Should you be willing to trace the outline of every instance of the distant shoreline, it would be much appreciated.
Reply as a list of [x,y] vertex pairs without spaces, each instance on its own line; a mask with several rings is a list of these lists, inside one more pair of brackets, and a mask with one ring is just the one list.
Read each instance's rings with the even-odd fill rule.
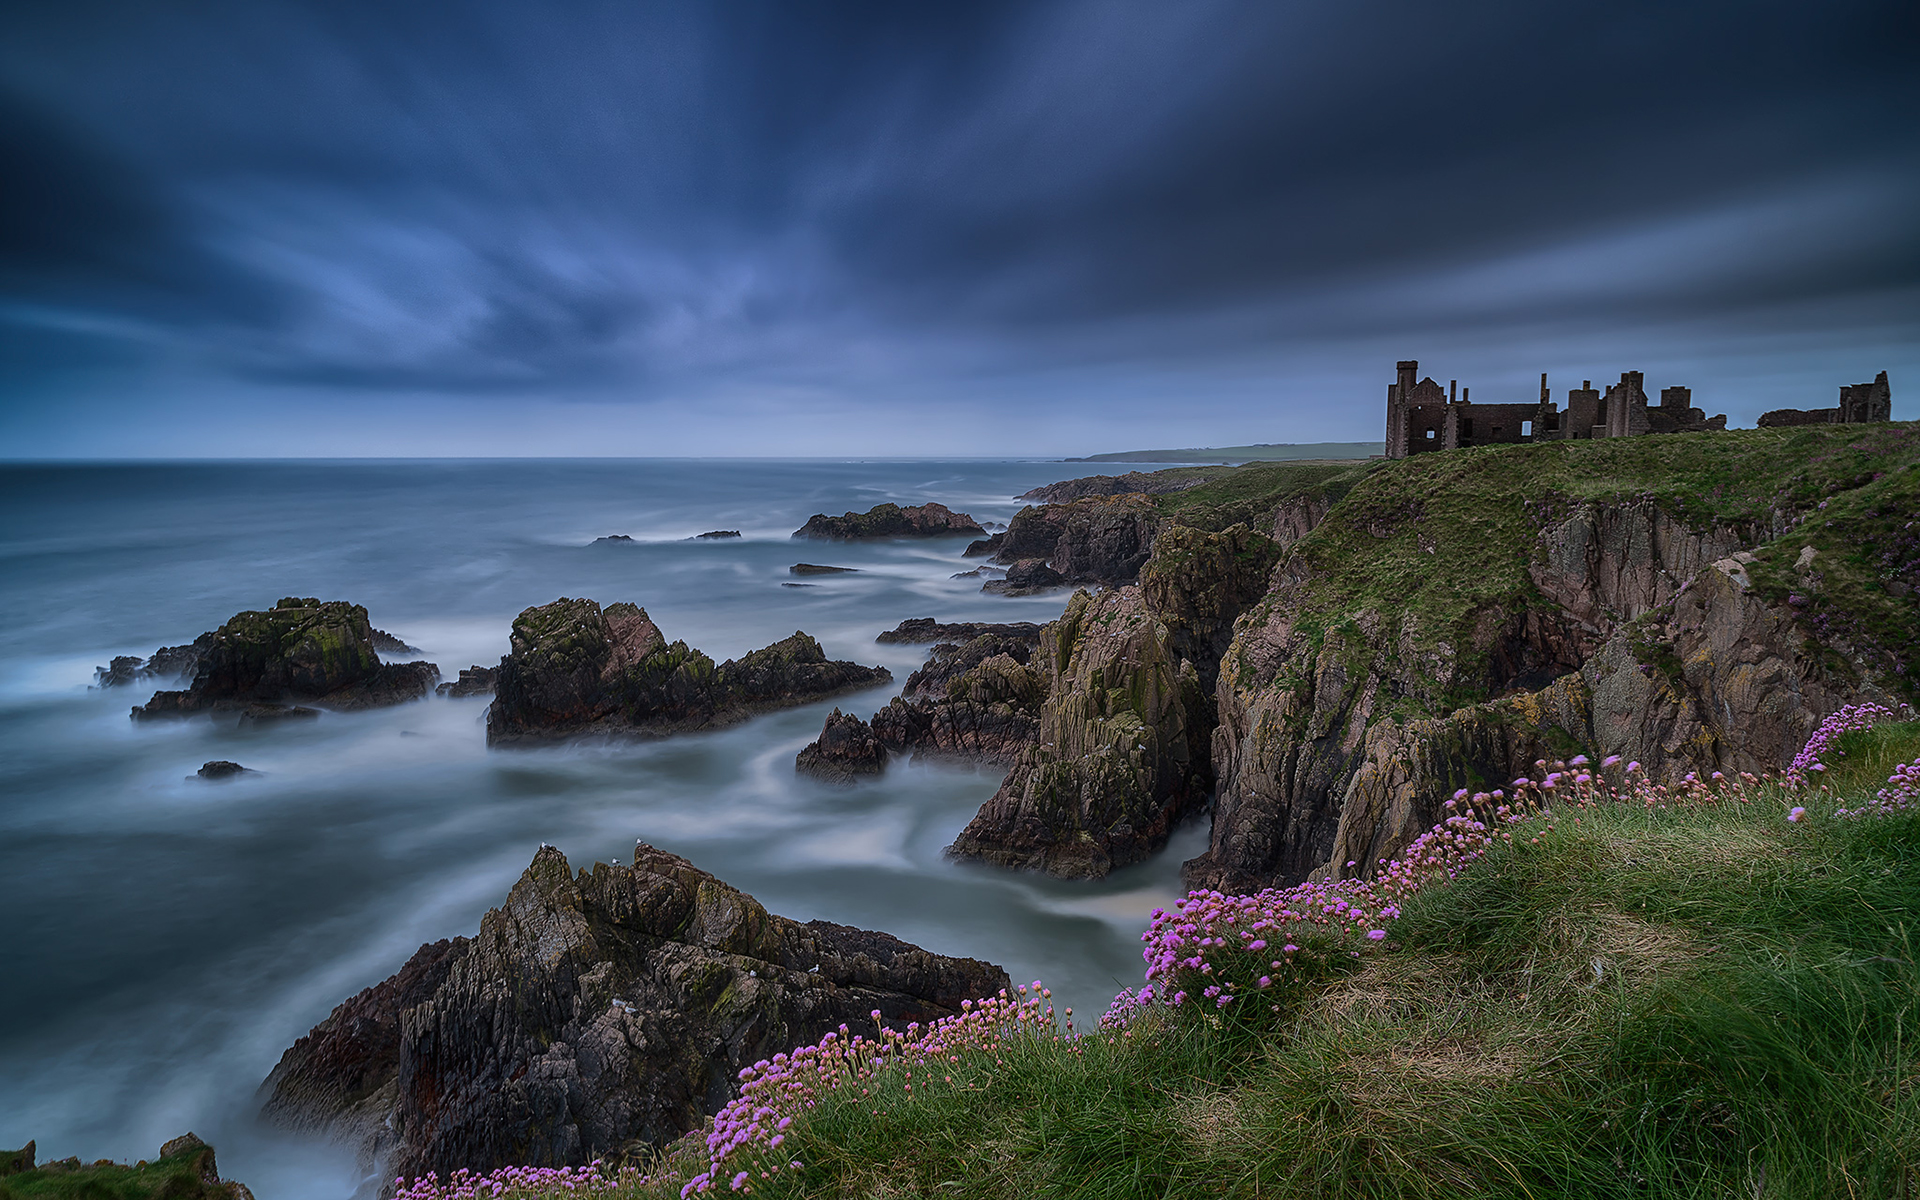
[[1380,442],[1329,442],[1300,444],[1260,444],[1232,447],[1140,450],[1067,458],[1060,461],[1099,463],[1118,462],[1141,463],[1226,463],[1230,462],[1363,459],[1384,454],[1384,444]]

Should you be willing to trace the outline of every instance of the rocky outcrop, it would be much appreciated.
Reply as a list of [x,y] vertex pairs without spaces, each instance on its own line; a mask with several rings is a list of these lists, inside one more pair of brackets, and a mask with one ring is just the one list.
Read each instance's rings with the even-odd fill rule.
[[998,553],[1005,543],[1006,535],[1004,530],[993,534],[988,537],[970,542],[963,552],[962,558],[990,557]]
[[208,780],[221,780],[252,772],[238,763],[228,760],[213,760],[203,764],[195,773],[198,778]]
[[228,713],[295,700],[342,710],[398,704],[425,696],[438,678],[438,668],[431,663],[381,663],[364,607],[340,601],[323,602],[310,598],[285,598],[271,610],[242,612],[205,638],[206,645],[197,651],[195,672],[189,689],[156,692],[146,705],[133,709],[135,719],[213,712]]
[[500,661],[487,723],[489,745],[544,740],[590,733],[651,736],[730,725],[759,712],[796,705],[892,680],[887,669],[827,660],[817,641],[803,633],[719,665],[681,640],[669,644],[642,608],[626,602],[602,607],[590,599],[564,599],[523,611],[513,622],[510,654]]
[[848,783],[862,777],[880,774],[885,767],[886,751],[866,722],[851,714],[844,714],[836,707],[825,720],[820,737],[796,754],[795,766],[798,772],[833,782]]
[[419,654],[424,652],[409,645],[401,639],[383,630],[373,628],[370,635],[372,643],[376,651],[382,654]]
[[742,532],[738,530],[712,530],[695,535],[694,540],[712,540],[737,539],[742,537]]
[[1173,651],[1173,632],[1150,611],[1139,587],[1127,587],[1095,597],[1076,592],[1062,617],[1044,629],[1036,660],[1045,674],[1045,697],[1035,743],[1024,749],[999,789],[948,849],[949,854],[1014,867],[1032,867],[1067,878],[1100,877],[1163,847],[1176,822],[1205,801],[1205,763],[1194,761],[1188,730],[1192,715],[1206,704],[1196,671]]
[[858,569],[838,566],[803,563],[797,563],[788,568],[791,574],[803,576],[840,574],[847,573],[858,573]]
[[1066,577],[1042,560],[1030,559],[1017,562],[1008,568],[1004,578],[988,581],[981,587],[983,592],[1012,596],[1027,596],[1057,590],[1068,585]]
[[632,543],[636,540],[629,535],[618,534],[616,535],[606,535],[595,539],[593,544]]
[[1036,642],[1042,626],[1031,622],[994,623],[974,622],[941,623],[930,617],[905,619],[895,629],[877,634],[876,642],[884,644],[919,644],[968,641],[984,634]]
[[1118,585],[1134,581],[1165,521],[1150,499],[1140,494],[1105,497],[1088,497],[1065,504],[1052,504],[1026,508],[1014,517],[994,557],[997,562],[1012,566],[1034,559],[1045,564],[1066,582]]
[[937,645],[926,664],[911,675],[902,694],[874,715],[871,726],[876,739],[893,754],[1011,764],[1038,734],[1040,711],[1048,690],[1045,677],[1030,661],[1036,639],[984,633],[966,642]]
[[191,678],[197,669],[200,659],[213,644],[216,634],[210,630],[188,645],[159,648],[151,657],[144,659],[137,656],[115,656],[108,667],[95,669],[95,686],[101,688],[130,685],[147,679],[166,679]]
[[494,692],[497,680],[498,669],[476,665],[459,671],[457,679],[439,684],[435,694],[451,698],[463,698],[486,695],[490,695]]
[[884,502],[863,514],[848,512],[839,518],[817,513],[792,537],[831,540],[860,540],[899,537],[926,537],[985,533],[984,529],[968,514],[954,512],[937,503],[906,507]]
[[874,1036],[873,1010],[892,1027],[953,1014],[962,1002],[1008,986],[1006,973],[978,960],[943,957],[889,936],[820,921],[803,924],[768,913],[756,901],[678,857],[640,843],[631,867],[601,864],[576,874],[558,850],[542,848],[503,905],[484,916],[478,936],[424,947],[397,976],[349,1000],[285,1053],[264,1087],[266,1116],[282,1125],[325,1130],[356,1145],[378,1179],[513,1164],[563,1165],[663,1146],[729,1100],[740,1068],[839,1028]]

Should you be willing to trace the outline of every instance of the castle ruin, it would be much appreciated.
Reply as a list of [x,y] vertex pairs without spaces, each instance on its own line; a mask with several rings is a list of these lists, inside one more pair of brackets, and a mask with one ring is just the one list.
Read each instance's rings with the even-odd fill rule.
[[[1473,404],[1469,392],[1453,380],[1445,390],[1431,377],[1419,379],[1417,359],[1397,362],[1398,379],[1388,387],[1384,457],[1398,459],[1435,450],[1564,439],[1600,439],[1665,433],[1719,431],[1727,428],[1725,415],[1710,417],[1691,404],[1691,389],[1682,385],[1662,388],[1657,407],[1648,401],[1642,371],[1626,371],[1602,393],[1588,381],[1568,392],[1566,410],[1560,410],[1550,396],[1545,373],[1541,375],[1539,399],[1531,403]],[[1890,420],[1890,389],[1885,371],[1873,383],[1843,386],[1838,408],[1817,410],[1776,410],[1760,418],[1761,427],[1826,423],[1852,423]]]
[[1808,410],[1794,409],[1773,410],[1762,415],[1757,423],[1760,428],[1770,428],[1820,424],[1849,424],[1891,421],[1891,398],[1888,374],[1882,370],[1872,382],[1841,386],[1838,404],[1833,408]]

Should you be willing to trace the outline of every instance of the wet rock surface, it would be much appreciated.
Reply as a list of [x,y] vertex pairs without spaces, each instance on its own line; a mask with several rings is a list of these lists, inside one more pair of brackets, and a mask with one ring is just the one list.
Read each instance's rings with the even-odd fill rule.
[[95,686],[100,688],[130,685],[144,680],[190,678],[197,669],[200,659],[212,645],[216,634],[209,630],[190,644],[158,648],[151,657],[143,659],[137,656],[116,656],[108,667],[95,669]]
[[489,745],[544,740],[590,733],[648,736],[724,726],[771,709],[796,705],[892,680],[887,669],[827,659],[817,642],[803,632],[717,666],[709,657],[678,640],[669,644],[642,608],[626,602],[602,607],[590,599],[564,599],[523,611],[513,623],[510,654],[499,664],[487,724]]
[[986,531],[969,515],[953,512],[938,502],[906,507],[884,502],[863,514],[848,512],[839,517],[817,514],[791,536],[795,538],[830,540],[856,540],[899,537],[949,536]]
[[416,655],[424,652],[409,645],[397,636],[380,629],[372,629],[371,640],[376,651],[383,654],[407,654]]
[[228,779],[244,774],[253,773],[239,763],[227,760],[215,760],[204,763],[196,772],[196,776],[201,779],[212,780]]
[[396,976],[350,999],[285,1053],[265,1084],[265,1117],[280,1125],[327,1132],[357,1147],[365,1166],[381,1178],[516,1164],[563,1165],[666,1144],[729,1099],[740,1067],[818,1038],[841,1024],[872,1037],[874,1009],[892,1026],[936,1019],[1009,984],[1005,971],[983,962],[941,956],[886,935],[820,921],[802,924],[779,916],[683,859],[639,843],[631,867],[602,864],[576,874],[558,850],[543,847],[502,906],[483,917],[478,936],[425,946]]
[[[365,608],[342,601],[323,602],[312,598],[285,598],[271,610],[243,612],[193,644],[194,675],[188,689],[156,692],[147,704],[133,709],[135,719],[247,710],[257,706],[283,706],[290,701],[317,703],[336,709],[360,709],[401,703],[425,696],[438,678],[438,668],[430,663],[383,663],[379,657]],[[187,654],[174,654],[169,661],[183,661]]]
[[797,753],[795,763],[796,771],[833,782],[851,782],[861,777],[876,775],[884,771],[887,753],[866,721],[835,708],[826,719],[820,737]]
[[1007,568],[1004,578],[992,580],[982,585],[982,592],[1011,596],[1033,595],[1060,589],[1068,584],[1066,577],[1042,560],[1030,559],[1020,561]]
[[807,576],[858,573],[859,569],[830,565],[803,563],[790,565],[789,572],[794,575]]

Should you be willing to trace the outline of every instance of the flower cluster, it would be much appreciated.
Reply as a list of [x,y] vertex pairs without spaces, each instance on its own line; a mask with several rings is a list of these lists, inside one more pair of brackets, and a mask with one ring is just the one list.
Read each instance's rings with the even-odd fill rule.
[[1920,809],[1920,757],[1912,761],[1898,765],[1887,780],[1888,786],[1878,791],[1874,798],[1853,809],[1836,808],[1836,817],[1888,816]]
[[1871,729],[1880,723],[1911,718],[1911,710],[1903,703],[1900,714],[1877,703],[1868,702],[1844,707],[1826,717],[1793,761],[1787,772],[1787,779],[1795,785],[1806,784],[1812,775],[1828,770],[1827,759],[1842,756],[1835,743],[1846,733]]
[[[883,1026],[878,1009],[871,1014],[880,1034],[876,1040],[852,1033],[844,1024],[815,1043],[756,1063],[740,1071],[741,1093],[716,1114],[706,1142],[708,1165],[681,1188],[683,1198],[724,1186],[733,1191],[749,1192],[753,1181],[804,1167],[784,1149],[796,1121],[830,1094],[858,1088],[861,1105],[911,1101],[917,1080],[921,1095],[941,1083],[951,1084],[953,1067],[974,1056],[997,1056],[1017,1037],[1060,1037],[1049,990],[1036,981],[979,1001],[963,1001],[961,1013],[924,1025],[914,1021],[898,1032]],[[1071,1009],[1066,1010],[1067,1036],[1071,1036]]]
[[404,1178],[395,1179],[395,1200],[529,1200],[566,1193],[600,1193],[645,1185],[649,1180],[634,1167],[611,1170],[601,1159],[580,1167],[542,1167],[508,1166],[480,1175],[461,1167],[442,1182],[435,1171],[409,1181]]

